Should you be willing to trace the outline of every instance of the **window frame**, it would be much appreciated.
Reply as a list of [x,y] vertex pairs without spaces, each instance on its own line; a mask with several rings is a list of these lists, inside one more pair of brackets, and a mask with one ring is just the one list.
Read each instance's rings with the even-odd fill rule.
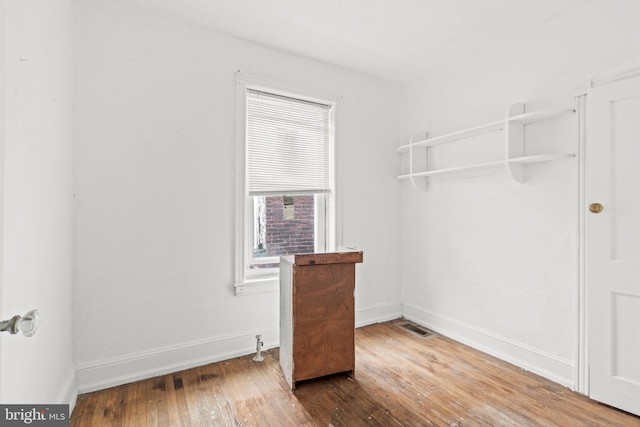
[[272,268],[257,272],[249,272],[248,265],[252,256],[253,242],[254,212],[253,197],[248,195],[246,178],[247,170],[246,143],[247,124],[246,109],[246,95],[248,89],[261,91],[289,97],[333,106],[331,114],[332,137],[330,138],[329,155],[331,182],[331,191],[321,194],[324,201],[323,207],[318,206],[316,198],[316,209],[322,208],[325,212],[315,212],[324,216],[324,221],[316,221],[316,233],[321,233],[325,241],[325,251],[334,251],[338,244],[337,239],[340,222],[337,213],[338,190],[336,176],[337,167],[336,142],[337,138],[336,123],[338,117],[340,97],[326,92],[314,91],[279,82],[248,75],[240,70],[236,74],[236,152],[235,219],[234,290],[236,295],[241,295],[279,291],[279,268]]

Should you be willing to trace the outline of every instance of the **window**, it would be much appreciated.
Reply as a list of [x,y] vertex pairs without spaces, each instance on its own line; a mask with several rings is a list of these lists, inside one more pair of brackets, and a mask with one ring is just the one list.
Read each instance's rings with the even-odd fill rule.
[[248,275],[253,276],[278,273],[272,268],[278,268],[280,255],[326,251],[324,232],[320,226],[324,223],[325,198],[324,194],[298,194],[300,195],[252,196],[253,212],[252,243],[249,247]]
[[253,84],[243,75],[238,89],[239,143],[242,147],[239,182],[243,184],[238,186],[239,200],[237,208],[243,218],[236,226],[236,277],[235,289],[237,294],[277,290],[280,256],[289,254],[330,251],[335,245],[333,157],[335,100],[327,100],[280,88],[276,85]]

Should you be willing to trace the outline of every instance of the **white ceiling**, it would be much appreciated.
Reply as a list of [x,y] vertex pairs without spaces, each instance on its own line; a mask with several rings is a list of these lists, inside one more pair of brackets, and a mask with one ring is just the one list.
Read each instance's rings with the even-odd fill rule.
[[200,25],[284,51],[315,58],[357,70],[392,81],[406,82],[472,54],[495,45],[508,38],[516,38],[531,32],[562,14],[586,3],[591,0],[122,0],[134,5],[165,14],[175,15]]

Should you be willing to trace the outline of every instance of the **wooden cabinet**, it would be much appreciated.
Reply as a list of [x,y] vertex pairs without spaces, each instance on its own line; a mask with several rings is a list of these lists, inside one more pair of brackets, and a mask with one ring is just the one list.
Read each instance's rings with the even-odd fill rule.
[[354,310],[355,264],[362,262],[363,256],[362,252],[341,252],[335,253],[300,254],[282,257],[280,264],[280,364],[291,390],[295,389],[296,382],[336,373],[346,372],[353,376],[355,368],[355,325]]

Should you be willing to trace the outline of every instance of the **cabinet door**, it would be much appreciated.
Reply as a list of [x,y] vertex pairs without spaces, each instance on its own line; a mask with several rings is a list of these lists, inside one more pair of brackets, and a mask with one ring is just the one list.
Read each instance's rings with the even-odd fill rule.
[[294,267],[294,324],[293,339],[294,381],[318,377],[339,372],[353,371],[355,361],[354,300],[355,264],[326,264]]

